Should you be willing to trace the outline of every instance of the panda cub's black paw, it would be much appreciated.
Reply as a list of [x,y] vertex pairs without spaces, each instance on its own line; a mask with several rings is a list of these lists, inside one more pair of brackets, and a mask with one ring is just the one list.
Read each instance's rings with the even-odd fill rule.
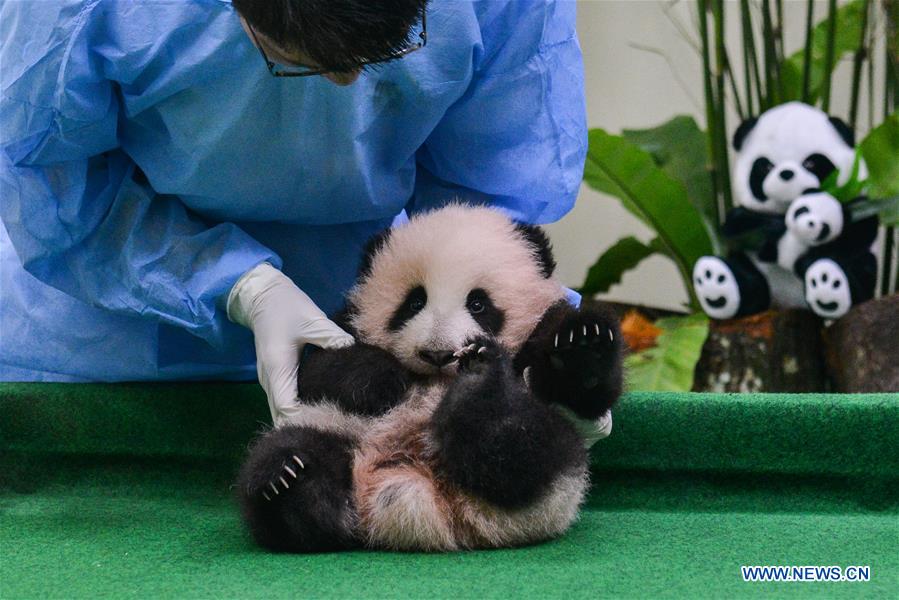
[[595,389],[604,379],[608,371],[609,362],[614,361],[620,346],[620,334],[617,320],[597,311],[579,310],[568,315],[560,324],[552,340],[552,346],[548,351],[549,364],[553,370],[568,377],[570,381],[585,390]]
[[257,543],[271,550],[301,552],[340,548],[353,543],[352,468],[353,442],[338,433],[291,425],[272,430],[255,441],[238,475],[237,489],[244,519]]
[[454,357],[457,359],[459,372],[476,372],[482,370],[501,356],[502,352],[501,348],[495,339],[485,336],[479,336],[468,341],[461,349],[454,353]]

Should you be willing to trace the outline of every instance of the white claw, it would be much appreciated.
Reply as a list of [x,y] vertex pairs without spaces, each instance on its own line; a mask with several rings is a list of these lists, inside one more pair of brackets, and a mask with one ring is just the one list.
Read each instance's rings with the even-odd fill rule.
[[613,333],[611,329],[608,330],[610,341],[614,341],[614,337]]
[[272,489],[275,493],[277,495],[281,494],[280,493],[275,485],[271,482],[269,484]]
[[279,479],[282,484],[285,488],[285,489],[289,489],[289,486],[287,482],[282,475],[281,477],[280,475]]
[[594,325],[596,333],[596,335],[599,335],[600,333],[600,329],[598,323],[595,323]]
[[271,501],[271,497],[265,492],[262,492],[262,494],[267,501]]
[[485,347],[481,347],[480,349],[479,347],[477,354],[480,355],[484,354],[487,352],[487,348]]
[[583,336],[586,337],[587,333],[587,327],[585,324],[583,327]]
[[295,462],[302,468],[304,469],[305,467],[302,461],[295,455],[292,456],[292,457]]
[[295,480],[297,477],[297,476],[296,472],[292,470],[289,466],[285,465],[284,468]]
[[573,342],[574,332],[572,329],[570,332],[569,339],[569,343],[571,343]]
[[559,333],[558,335],[558,332],[555,336],[554,343],[554,347],[557,348],[558,348]]

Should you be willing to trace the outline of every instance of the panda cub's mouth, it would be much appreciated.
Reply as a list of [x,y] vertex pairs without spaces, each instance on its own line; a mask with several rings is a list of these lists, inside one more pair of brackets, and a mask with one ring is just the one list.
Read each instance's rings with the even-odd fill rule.
[[711,299],[705,296],[705,300],[708,305],[713,308],[720,308],[724,307],[727,302],[726,296],[722,296],[716,299]]

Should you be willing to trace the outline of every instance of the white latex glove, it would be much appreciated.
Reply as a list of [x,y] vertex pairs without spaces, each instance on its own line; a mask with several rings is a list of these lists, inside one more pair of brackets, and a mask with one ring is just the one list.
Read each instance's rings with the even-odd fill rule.
[[307,343],[328,349],[345,347],[353,344],[355,339],[326,317],[316,304],[285,275],[268,263],[262,263],[243,275],[233,287],[227,298],[227,313],[230,320],[253,330],[256,351],[258,379],[267,396],[274,424],[278,426],[289,422],[298,412],[297,396],[298,392],[297,379],[300,354]]

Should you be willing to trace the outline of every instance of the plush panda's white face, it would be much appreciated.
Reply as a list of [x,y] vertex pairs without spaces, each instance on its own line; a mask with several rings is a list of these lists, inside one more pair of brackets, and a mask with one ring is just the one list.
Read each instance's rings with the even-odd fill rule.
[[854,157],[854,150],[843,138],[826,113],[800,102],[789,102],[766,111],[743,138],[738,151],[733,176],[733,191],[739,204],[752,210],[774,214],[784,214],[792,201],[808,190],[818,189],[825,178],[836,169],[840,171],[841,183],[850,176]]
[[452,206],[416,217],[407,224],[394,229],[372,257],[368,271],[349,294],[350,321],[361,341],[386,349],[411,370],[426,375],[452,374],[456,372],[453,354],[472,338],[481,335],[491,335],[512,352],[520,348],[547,309],[565,296],[564,289],[557,281],[545,275],[535,247],[527,241],[508,218],[495,209]]

